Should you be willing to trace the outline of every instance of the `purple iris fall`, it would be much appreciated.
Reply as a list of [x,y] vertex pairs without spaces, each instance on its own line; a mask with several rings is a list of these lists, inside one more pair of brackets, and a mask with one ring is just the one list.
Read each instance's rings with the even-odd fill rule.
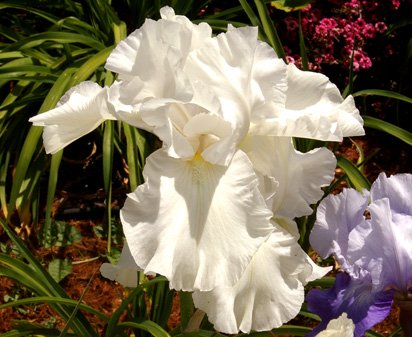
[[359,192],[353,189],[346,189],[338,195],[330,195],[324,199],[318,207],[317,220],[311,233],[310,240],[312,247],[324,258],[333,255],[343,271],[338,272],[334,286],[330,289],[322,290],[315,289],[310,291],[307,296],[309,310],[319,315],[323,321],[307,336],[314,336],[326,327],[330,320],[336,318],[345,312],[355,325],[354,337],[361,336],[369,329],[381,321],[389,314],[395,292],[406,297],[412,290],[412,174],[399,174],[388,177],[382,172],[372,186],[370,191]]

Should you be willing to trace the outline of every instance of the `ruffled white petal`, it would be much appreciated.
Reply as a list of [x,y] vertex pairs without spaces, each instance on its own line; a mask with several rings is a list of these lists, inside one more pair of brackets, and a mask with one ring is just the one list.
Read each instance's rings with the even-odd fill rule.
[[329,141],[341,141],[342,137],[351,136],[359,136],[364,135],[363,122],[356,107],[352,96],[349,96],[344,100],[336,86],[330,82],[328,78],[322,74],[313,72],[301,71],[292,64],[288,64],[287,86],[285,108],[282,112],[278,113],[276,117],[266,120],[265,123],[256,124],[252,132],[255,134],[265,134],[279,136],[283,136],[307,138]]
[[[214,324],[215,329],[224,333],[235,334],[239,332],[262,331],[270,330],[279,326],[293,318],[298,314],[304,299],[304,286],[309,278],[312,270],[312,265],[308,263],[307,256],[292,235],[275,224],[274,231],[267,241],[259,248],[240,280],[232,287],[220,287],[208,292],[197,291],[193,293],[194,305],[207,313],[209,321]],[[325,269],[323,273],[316,276],[323,276],[329,269]]]
[[111,113],[107,104],[108,91],[107,87],[102,88],[96,83],[89,81],[85,81],[70,89],[60,100],[56,108],[49,111],[30,118],[29,121],[35,125],[44,127],[43,138],[45,149],[47,153],[55,153],[76,140],[97,128],[100,124],[106,120],[116,120],[115,116]]
[[316,335],[316,337],[353,337],[354,335],[355,326],[353,322],[350,318],[348,318],[346,313],[342,313],[342,314],[339,318],[331,320],[327,326],[326,330],[323,331]]
[[210,26],[204,23],[199,25],[194,25],[185,17],[175,15],[172,8],[168,7],[164,7],[161,11],[162,19],[155,21],[148,18],[143,25],[118,44],[107,60],[106,68],[119,74],[121,80],[129,80],[135,77],[139,77],[145,84],[146,89],[152,92],[153,97],[174,97],[170,95],[179,91],[177,87],[183,88],[186,83],[177,81],[179,71],[184,63],[187,56],[190,51],[197,48],[207,40],[211,38],[211,30]]
[[[141,100],[147,96],[147,93],[145,93],[143,83],[140,79],[136,77],[132,80],[126,86],[124,82],[114,82],[111,86],[108,92],[108,105],[110,110],[117,119],[135,127],[151,132],[153,131],[153,127],[144,122],[140,114]],[[128,92],[132,89],[132,93]]]
[[218,35],[215,39],[208,40],[203,47],[190,53],[184,68],[190,78],[194,78],[210,88],[220,102],[222,118],[231,123],[236,133],[235,140],[237,144],[246,136],[251,122],[258,121],[284,106],[286,85],[286,66],[266,44],[257,41],[257,27],[249,27],[237,28],[229,27],[227,33]]
[[191,159],[196,152],[200,153],[204,159],[211,163],[216,164],[227,165],[230,161],[236,149],[233,139],[233,131],[232,126],[219,115],[212,113],[201,106],[193,103],[185,103],[169,99],[153,99],[143,104],[141,110],[141,115],[144,122],[153,127],[153,132],[163,141],[163,145],[171,157],[185,159]]
[[[299,152],[295,149],[291,138],[285,137],[257,136],[250,136],[240,146],[248,155],[251,160],[256,171],[260,174],[271,179],[261,179],[261,190],[264,195],[272,197],[268,198],[268,203],[273,211],[275,217],[281,217],[292,218],[311,214],[314,210],[309,206],[315,203],[324,195],[321,187],[326,186],[333,180],[336,164],[336,160],[332,152],[325,148],[318,148],[306,153]],[[273,182],[273,180],[277,182],[277,187]],[[271,188],[276,189],[270,193]]]
[[198,155],[191,161],[185,161],[169,157],[164,150],[159,150],[148,157],[144,172],[146,183],[137,188],[135,192],[129,195],[121,212],[121,218],[125,235],[133,257],[138,265],[148,272],[158,273],[168,278],[171,288],[189,291],[196,290],[210,290],[219,285],[232,285],[239,279],[253,255],[271,231],[270,218],[272,214],[266,207],[265,203],[258,190],[256,177],[251,164],[246,155],[240,151],[236,153],[228,167],[213,165],[205,161]]
[[108,263],[103,263],[100,269],[102,276],[111,280],[116,281],[123,285],[125,287],[136,287],[138,284],[138,272],[142,270],[135,262],[131,254],[127,243],[125,243],[122,251],[120,259],[116,265]]

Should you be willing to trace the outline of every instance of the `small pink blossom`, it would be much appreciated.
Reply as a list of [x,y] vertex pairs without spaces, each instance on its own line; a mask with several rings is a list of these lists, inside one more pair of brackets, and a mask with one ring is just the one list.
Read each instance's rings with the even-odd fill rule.
[[362,30],[363,35],[367,38],[374,38],[376,34],[376,30],[373,24],[367,23]]
[[382,34],[383,33],[387,30],[387,27],[385,23],[383,22],[377,22],[376,24],[375,22],[375,27],[376,31]]

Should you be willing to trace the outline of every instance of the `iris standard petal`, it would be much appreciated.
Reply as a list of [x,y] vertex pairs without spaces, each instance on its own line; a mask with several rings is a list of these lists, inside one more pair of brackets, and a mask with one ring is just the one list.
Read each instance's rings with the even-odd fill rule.
[[47,153],[55,153],[76,140],[97,128],[100,124],[106,120],[116,120],[115,116],[110,112],[107,103],[108,91],[107,87],[102,88],[96,83],[89,81],[85,81],[70,89],[60,100],[56,108],[28,119],[35,125],[44,127],[43,138],[45,149]]
[[329,81],[325,75],[318,73],[306,71],[302,71],[292,64],[288,64],[287,85],[285,109],[279,113],[273,118],[267,119],[265,123],[261,125],[256,125],[255,133],[262,133],[270,135],[296,137],[315,139],[327,141],[341,141],[343,137],[350,136],[359,136],[364,135],[363,122],[356,107],[352,96],[343,99],[337,87]]
[[248,132],[250,123],[262,119],[271,114],[273,110],[280,109],[284,106],[285,98],[286,65],[276,55],[270,47],[257,41],[257,27],[247,27],[237,28],[229,27],[227,33],[220,34],[214,39],[208,40],[203,47],[190,53],[184,68],[190,78],[194,78],[212,90],[219,100],[223,119],[231,123],[235,133],[234,141],[238,145]]
[[[156,21],[149,19],[138,29],[132,33],[124,40],[119,43],[107,59],[106,68],[119,74],[119,78],[127,82],[137,77],[144,83],[144,92],[150,97],[160,98],[164,97],[184,100],[190,92],[190,85],[187,81],[185,75],[181,70],[190,51],[197,48],[211,38],[211,27],[205,23],[197,25],[193,24],[185,17],[175,15],[172,8],[164,6],[161,10],[162,19]],[[135,95],[142,96],[137,89]],[[133,86],[130,82],[131,90],[133,90]]]
[[[360,228],[359,230],[355,229],[350,239],[351,244],[348,253],[351,259],[362,267],[370,272],[375,291],[378,291],[389,288],[396,289],[402,293],[407,294],[412,284],[412,225],[412,215],[399,213],[395,215],[391,209],[392,203],[387,197],[382,199],[377,200],[369,206],[370,218],[367,223],[369,225],[366,229]],[[406,187],[402,186],[402,190]]]
[[346,189],[338,195],[328,195],[320,204],[317,209],[317,215],[315,223],[309,238],[311,245],[315,251],[319,253],[323,259],[333,254],[344,269],[349,272],[353,271],[353,266],[348,256],[349,235],[353,229],[365,221],[364,215],[368,202],[368,193],[361,194],[353,189]]
[[196,152],[200,153],[205,160],[213,164],[226,165],[229,163],[236,149],[236,145],[233,140],[233,130],[231,124],[223,119],[220,115],[216,114],[197,104],[180,102],[172,99],[152,99],[142,105],[141,112],[142,119],[148,124],[152,125],[154,133],[163,141],[163,145],[171,157],[189,160],[193,157]]
[[412,174],[398,174],[387,177],[385,173],[382,172],[374,182],[371,187],[371,196],[372,202],[384,198],[388,198],[390,203],[391,212],[394,213],[412,216]]
[[[279,226],[275,224],[273,232],[269,238],[259,249],[252,259],[241,278],[233,287],[220,287],[208,292],[195,291],[193,297],[195,306],[206,312],[210,322],[214,324],[215,329],[224,333],[235,334],[240,331],[248,333],[253,330],[258,331],[267,331],[279,326],[293,318],[298,314],[304,299],[304,285],[312,267],[307,260],[307,256],[296,241],[295,237]],[[317,276],[323,276],[329,269],[325,268],[324,273]]]
[[267,208],[257,186],[257,179],[252,166],[246,155],[240,151],[235,154],[228,167],[210,164],[197,155],[190,161],[185,161],[168,156],[164,150],[159,150],[148,157],[144,172],[146,182],[129,195],[121,212],[121,218],[125,235],[133,257],[138,265],[148,272],[158,273],[168,278],[171,288],[188,291],[197,290],[208,291],[219,285],[231,286],[240,278],[253,255],[272,230],[269,220],[272,214]]

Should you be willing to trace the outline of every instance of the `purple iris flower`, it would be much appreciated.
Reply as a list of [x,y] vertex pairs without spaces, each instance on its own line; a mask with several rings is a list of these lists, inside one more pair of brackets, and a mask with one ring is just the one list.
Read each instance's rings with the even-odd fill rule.
[[325,329],[329,321],[338,317],[345,312],[355,325],[354,337],[359,337],[364,335],[365,331],[371,328],[384,319],[390,313],[393,296],[393,291],[390,290],[386,291],[372,292],[372,288],[371,283],[363,279],[352,279],[346,272],[340,272],[336,275],[336,279],[333,287],[327,290],[313,289],[307,294],[308,309],[322,318],[321,323],[310,333],[306,337],[316,336],[321,331]]
[[406,297],[412,290],[412,174],[397,174],[388,178],[382,172],[372,186],[370,192],[366,191],[360,193],[353,189],[346,189],[338,195],[330,195],[324,199],[318,207],[317,220],[311,233],[310,240],[312,247],[324,258],[333,255],[343,271],[338,273],[333,288],[325,290],[312,289],[307,295],[308,309],[319,315],[323,321],[307,336],[314,336],[326,327],[329,321],[346,312],[355,324],[355,337],[361,336],[369,329],[381,321],[389,314],[395,292]]

